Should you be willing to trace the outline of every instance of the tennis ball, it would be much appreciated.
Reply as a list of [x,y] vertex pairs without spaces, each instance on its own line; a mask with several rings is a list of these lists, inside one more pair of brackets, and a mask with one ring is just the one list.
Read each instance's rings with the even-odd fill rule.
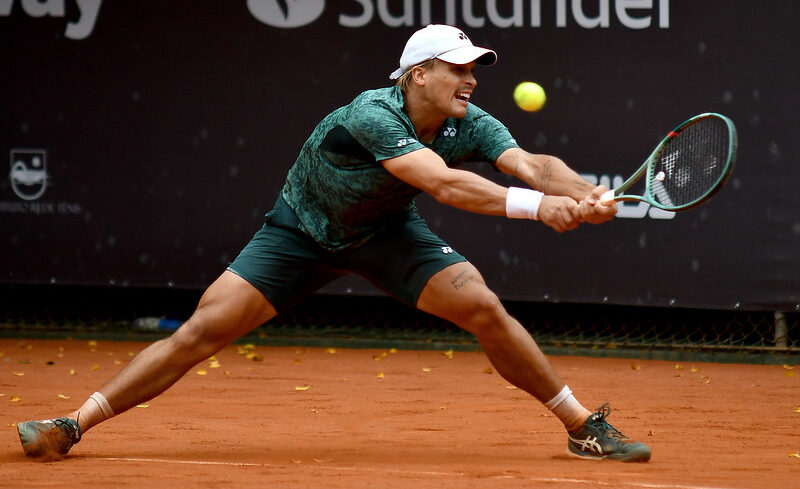
[[523,110],[531,112],[540,110],[544,105],[546,101],[546,97],[544,89],[537,83],[527,81],[518,84],[514,89],[513,96],[515,103]]

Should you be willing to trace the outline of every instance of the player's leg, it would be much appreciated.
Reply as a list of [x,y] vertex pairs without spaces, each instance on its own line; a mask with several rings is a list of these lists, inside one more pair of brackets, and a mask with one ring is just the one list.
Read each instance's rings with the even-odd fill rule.
[[[556,397],[564,388],[565,384],[531,336],[520,323],[507,312],[496,295],[488,288],[478,270],[468,262],[461,262],[447,267],[431,277],[419,296],[417,308],[443,318],[474,334],[497,372],[512,384],[529,393],[543,403],[547,403]],[[591,413],[576,402],[560,416],[567,430],[578,429]]]
[[[259,290],[239,276],[226,270],[203,294],[194,313],[178,330],[169,337],[153,343],[137,355],[129,364],[98,391],[106,400],[113,414],[119,414],[160,394],[182,377],[189,369],[213,355],[236,339],[269,320],[276,315],[276,310]],[[103,413],[102,398],[99,403],[90,398],[83,406],[69,416],[74,419],[80,416],[79,423],[84,432],[107,418],[107,413]]]
[[194,314],[171,336],[154,343],[141,352],[136,357],[78,409],[65,417],[48,420],[19,423],[17,427],[23,449],[28,456],[56,457],[67,452],[81,437],[83,433],[99,423],[125,411],[162,393],[196,364],[206,359],[240,336],[257,327],[276,315],[276,310],[259,290],[239,276],[226,270],[204,293]]
[[561,420],[568,432],[568,454],[587,459],[601,459],[606,458],[628,462],[642,462],[650,460],[650,448],[623,435],[605,420],[611,409],[605,404],[593,415],[578,402],[558,375],[533,339],[517,320],[509,315],[494,293],[489,290],[478,271],[468,261],[447,266],[430,279],[420,294],[417,304],[418,308],[448,320],[475,334],[493,365],[505,379],[536,397]]

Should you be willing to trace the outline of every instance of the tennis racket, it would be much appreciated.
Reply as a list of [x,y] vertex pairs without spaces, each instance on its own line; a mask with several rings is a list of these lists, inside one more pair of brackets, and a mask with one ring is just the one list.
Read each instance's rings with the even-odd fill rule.
[[615,201],[642,201],[658,208],[670,211],[682,211],[696,206],[704,202],[720,189],[733,171],[737,147],[737,134],[733,121],[722,115],[714,113],[705,113],[693,117],[679,125],[665,137],[639,169],[620,186],[605,193],[600,200],[604,203]]

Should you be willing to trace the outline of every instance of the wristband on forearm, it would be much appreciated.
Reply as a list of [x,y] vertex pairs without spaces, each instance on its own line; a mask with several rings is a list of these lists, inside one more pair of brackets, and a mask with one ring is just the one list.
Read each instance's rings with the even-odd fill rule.
[[508,218],[538,220],[538,212],[544,193],[530,189],[511,187],[508,190],[506,204],[506,213]]

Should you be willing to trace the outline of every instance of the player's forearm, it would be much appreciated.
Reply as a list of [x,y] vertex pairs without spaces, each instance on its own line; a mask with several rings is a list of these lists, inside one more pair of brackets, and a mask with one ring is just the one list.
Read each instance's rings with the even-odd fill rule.
[[509,151],[503,154],[497,163],[500,170],[518,178],[532,187],[549,195],[567,196],[579,201],[593,190],[594,186],[583,178],[570,168],[560,159],[554,156],[528,153],[522,150]]
[[471,212],[480,214],[506,216],[506,197],[508,189],[469,171],[457,170],[451,170],[448,174],[447,178],[439,182],[426,192],[431,195],[440,203]]

